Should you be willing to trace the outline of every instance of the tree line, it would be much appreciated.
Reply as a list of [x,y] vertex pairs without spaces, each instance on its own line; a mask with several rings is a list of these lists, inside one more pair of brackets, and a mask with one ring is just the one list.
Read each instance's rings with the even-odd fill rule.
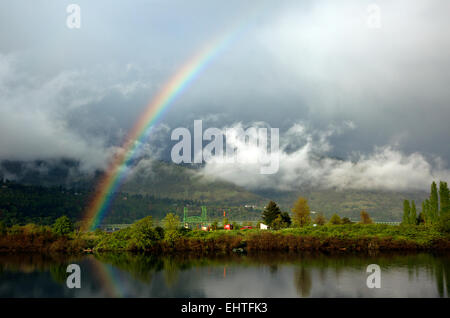
[[[263,223],[276,230],[293,226],[294,227],[302,227],[311,225],[320,226],[327,224],[333,225],[346,224],[350,224],[355,223],[346,217],[341,218],[337,213],[333,214],[328,221],[322,213],[317,214],[314,219],[311,217],[311,213],[307,199],[303,197],[299,197],[292,208],[292,219],[288,212],[282,212],[278,206],[274,201],[270,201],[264,209],[262,215]],[[361,219],[359,223],[364,224],[371,224],[374,222],[365,210],[362,210],[360,214]]]
[[413,225],[444,225],[448,223],[450,218],[450,193],[447,182],[439,181],[439,191],[437,188],[437,184],[433,181],[431,185],[430,196],[421,203],[421,212],[417,214],[417,208],[414,201],[404,200],[403,207],[403,213],[402,224]]

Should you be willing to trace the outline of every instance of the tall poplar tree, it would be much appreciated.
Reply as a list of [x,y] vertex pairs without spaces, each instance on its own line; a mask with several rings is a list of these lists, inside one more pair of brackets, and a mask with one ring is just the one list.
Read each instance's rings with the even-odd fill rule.
[[294,222],[295,226],[300,227],[307,225],[311,222],[310,212],[310,208],[309,207],[306,199],[302,197],[299,197],[295,203],[293,208],[292,209]]
[[410,218],[410,224],[415,224],[413,225],[417,224],[417,217],[416,206],[414,201],[413,199],[411,203]]
[[437,221],[439,209],[438,195],[437,186],[434,180],[431,186],[430,201],[429,199],[430,207],[430,213],[431,223],[435,223]]
[[403,209],[403,216],[402,223],[405,224],[410,224],[410,205],[408,200],[404,200]]
[[369,214],[364,210],[363,209],[360,213],[360,217],[361,219],[360,223],[363,224],[373,224],[373,220],[371,219]]
[[442,216],[450,212],[450,196],[449,189],[447,183],[448,182],[443,182],[441,181],[439,185],[439,189],[440,209],[440,215]]
[[422,210],[420,214],[421,214],[423,219],[424,223],[426,223],[427,216],[427,212],[426,201],[425,199],[423,202],[422,200]]
[[432,221],[430,209],[430,203],[429,199],[427,199],[423,201],[423,212],[425,219],[425,224],[432,224]]

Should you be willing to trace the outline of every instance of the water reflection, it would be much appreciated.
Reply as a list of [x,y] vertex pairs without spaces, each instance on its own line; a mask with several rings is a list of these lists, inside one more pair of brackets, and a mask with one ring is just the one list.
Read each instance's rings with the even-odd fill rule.
[[310,295],[312,284],[311,271],[304,267],[305,266],[300,266],[300,268],[296,269],[295,272],[294,279],[297,290],[298,295],[301,297],[309,297]]
[[[216,255],[212,256],[184,255],[159,257],[155,255],[120,253],[105,253],[86,256],[68,256],[56,254],[0,254],[0,297],[448,297],[450,285],[450,259],[449,255],[413,254],[328,255],[319,253],[309,254],[267,253],[247,255]],[[65,286],[67,265],[72,263],[80,264],[82,271],[82,288],[78,290],[70,290]],[[378,290],[368,289],[365,283],[367,277],[366,268],[370,264],[378,264],[382,271],[382,288]]]

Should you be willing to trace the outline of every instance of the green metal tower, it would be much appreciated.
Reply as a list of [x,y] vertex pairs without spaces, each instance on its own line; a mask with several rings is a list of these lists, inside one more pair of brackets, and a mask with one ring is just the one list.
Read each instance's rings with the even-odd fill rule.
[[195,224],[206,225],[208,221],[207,218],[207,211],[206,206],[201,206],[201,216],[188,216],[188,208],[186,207],[184,207],[184,211],[183,222],[185,226],[191,224]]

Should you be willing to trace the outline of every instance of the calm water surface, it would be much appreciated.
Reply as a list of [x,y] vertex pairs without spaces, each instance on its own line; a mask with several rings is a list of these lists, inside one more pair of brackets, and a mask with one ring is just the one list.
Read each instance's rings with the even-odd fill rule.
[[[166,257],[117,253],[69,257],[63,255],[21,254],[0,254],[0,297],[448,297],[450,285],[450,255],[416,254],[336,255],[314,254],[278,254],[267,253],[255,255],[229,255],[209,257],[202,257],[190,255]],[[66,284],[66,267],[73,262],[81,266],[81,289],[67,289]],[[366,280],[369,274],[365,270],[369,264],[378,264],[381,268],[381,289],[369,289],[366,285]]]

